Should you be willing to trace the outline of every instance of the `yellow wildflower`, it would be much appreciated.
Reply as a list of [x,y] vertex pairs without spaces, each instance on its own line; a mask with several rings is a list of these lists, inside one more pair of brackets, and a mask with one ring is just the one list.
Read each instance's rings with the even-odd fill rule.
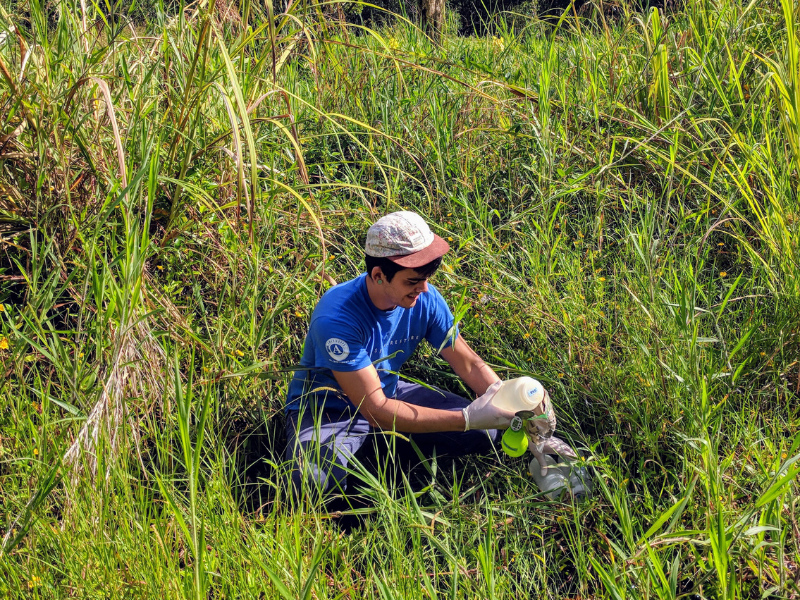
[[597,281],[603,282],[607,281],[605,277],[601,277],[597,279],[599,280]]
[[447,240],[449,241],[453,241],[453,238],[452,237],[448,237]]
[[38,456],[39,453],[38,448],[34,448],[33,452],[34,456]]
[[9,347],[8,341],[6,337],[0,337],[0,350],[7,350]]
[[727,276],[727,272],[725,271],[721,271],[719,276],[723,278]]
[[243,357],[244,355],[244,354],[241,350],[237,349],[235,352],[239,357]]
[[4,306],[1,302],[0,304],[0,312],[4,312],[5,310]]

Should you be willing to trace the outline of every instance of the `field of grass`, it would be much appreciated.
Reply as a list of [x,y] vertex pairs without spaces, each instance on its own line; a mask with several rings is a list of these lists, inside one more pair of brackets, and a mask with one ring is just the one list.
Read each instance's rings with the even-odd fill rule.
[[[218,19],[213,0],[193,3],[177,16],[156,15],[144,26],[89,2],[26,0],[0,8],[0,596],[12,598],[623,598],[800,598],[800,414],[800,198],[800,11],[791,0],[686,0],[680,12],[666,14],[599,2],[551,23],[520,15],[498,15],[485,38],[444,34],[437,45],[404,19],[379,31],[344,21],[339,3],[240,4],[241,19]],[[365,230],[377,216],[405,207],[420,212],[454,248],[433,281],[448,299],[468,341],[504,378],[530,373],[546,384],[556,404],[561,436],[581,449],[595,478],[596,495],[582,504],[546,501],[527,475],[527,459],[492,457],[422,465],[412,476],[353,467],[363,504],[360,527],[340,528],[342,518],[309,500],[298,506],[286,491],[281,406],[314,303],[326,289],[361,272]],[[429,347],[410,360],[406,374],[467,394]]]

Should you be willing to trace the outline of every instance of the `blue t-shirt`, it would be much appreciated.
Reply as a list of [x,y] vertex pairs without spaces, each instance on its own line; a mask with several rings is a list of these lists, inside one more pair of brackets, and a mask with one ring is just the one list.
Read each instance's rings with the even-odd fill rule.
[[369,298],[365,273],[356,278],[333,287],[322,296],[312,314],[300,364],[304,369],[295,372],[287,394],[287,411],[299,410],[302,404],[324,403],[325,408],[342,409],[353,406],[335,380],[332,371],[346,372],[360,370],[374,363],[386,397],[394,397],[400,367],[406,362],[422,339],[426,339],[435,349],[449,346],[458,334],[457,326],[452,333],[454,317],[440,293],[429,283],[428,292],[419,295],[416,304],[407,310],[400,306],[388,311],[377,309]]

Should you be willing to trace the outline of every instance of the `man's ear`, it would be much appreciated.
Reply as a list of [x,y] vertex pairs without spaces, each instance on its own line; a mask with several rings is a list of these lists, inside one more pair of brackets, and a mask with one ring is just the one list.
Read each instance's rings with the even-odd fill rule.
[[381,279],[381,280],[385,279],[385,276],[379,266],[374,266],[370,274],[370,278],[374,281]]

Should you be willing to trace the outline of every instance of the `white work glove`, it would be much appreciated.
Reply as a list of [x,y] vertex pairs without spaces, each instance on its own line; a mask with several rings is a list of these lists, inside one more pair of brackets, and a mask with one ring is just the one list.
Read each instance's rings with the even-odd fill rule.
[[544,454],[557,455],[567,459],[576,459],[577,455],[567,443],[555,436],[552,436],[548,439],[540,444],[530,443],[528,449],[536,458],[540,466],[542,477],[546,476],[547,470]]
[[542,450],[543,454],[557,455],[563,458],[574,459],[578,457],[574,450],[566,442],[555,436],[551,436],[542,446]]
[[502,409],[496,406],[491,401],[503,383],[498,381],[487,388],[486,392],[466,407],[462,409],[465,421],[465,431],[480,429],[507,429],[515,415],[513,412]]

